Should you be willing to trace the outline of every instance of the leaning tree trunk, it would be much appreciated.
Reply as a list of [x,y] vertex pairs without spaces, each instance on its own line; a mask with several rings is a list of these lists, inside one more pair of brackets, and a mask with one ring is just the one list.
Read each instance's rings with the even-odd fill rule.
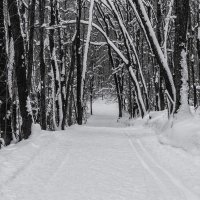
[[181,103],[181,96],[182,78],[182,67],[181,62],[183,58],[181,54],[182,54],[183,50],[184,52],[186,51],[187,35],[188,18],[189,6],[189,0],[175,0],[175,12],[176,16],[175,21],[175,33],[174,52],[174,79],[176,90],[176,111],[175,109],[176,113],[180,107]]
[[108,5],[109,4],[113,11],[114,15],[116,18],[118,22],[120,30],[121,30],[123,36],[124,42],[125,47],[127,51],[128,63],[127,62],[126,67],[128,71],[132,81],[134,85],[138,100],[138,104],[140,109],[141,115],[143,118],[146,114],[146,110],[145,105],[143,100],[141,91],[137,78],[133,69],[132,65],[132,63],[134,67],[136,63],[132,62],[134,60],[131,53],[131,49],[129,45],[129,42],[131,42],[131,38],[130,40],[126,38],[128,37],[126,29],[123,23],[122,22],[121,18],[117,11],[113,2],[107,0]]
[[30,102],[28,94],[26,76],[25,54],[24,51],[24,43],[23,38],[21,32],[20,22],[20,18],[18,10],[17,1],[15,0],[8,0],[8,7],[10,18],[11,27],[14,43],[14,47],[15,57],[14,55],[15,72],[17,81],[18,93],[19,100],[20,112],[22,119],[22,125],[20,134],[20,138],[23,139],[27,139],[31,134],[32,119],[32,115],[30,106]]
[[128,0],[135,13],[138,18],[138,21],[144,32],[147,39],[149,45],[152,50],[159,65],[163,70],[164,74],[164,78],[167,91],[169,95],[169,99],[174,102],[172,102],[172,109],[170,109],[170,113],[173,114],[175,110],[176,95],[176,91],[172,75],[168,64],[166,59],[165,58],[160,46],[157,38],[154,31],[150,21],[147,14],[144,6],[142,1],[140,0]]

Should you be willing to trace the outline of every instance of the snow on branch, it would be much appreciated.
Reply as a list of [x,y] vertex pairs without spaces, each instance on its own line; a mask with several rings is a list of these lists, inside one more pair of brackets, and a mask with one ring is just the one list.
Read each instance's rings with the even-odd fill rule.
[[150,42],[150,46],[152,49],[161,67],[165,70],[166,74],[167,75],[166,80],[169,81],[171,87],[174,104],[173,105],[172,115],[175,111],[176,97],[176,91],[172,74],[168,65],[168,63],[162,51],[158,41],[155,33],[152,26],[146,11],[142,1],[138,0],[135,0],[134,3],[130,0],[127,1],[129,1],[131,6],[136,13],[136,15],[140,18],[139,22],[141,25],[144,31],[146,36]]
[[[117,54],[118,54],[125,64],[128,64],[129,62],[125,56],[123,54],[115,45],[109,38],[105,32],[105,31],[100,28],[97,24],[93,23],[92,22],[92,26],[96,29],[103,35],[106,40],[108,45],[110,45]],[[62,21],[62,25],[69,24],[75,24],[76,22],[76,20],[70,20],[68,21]],[[79,21],[83,24],[87,25],[90,23],[87,21],[83,20]]]

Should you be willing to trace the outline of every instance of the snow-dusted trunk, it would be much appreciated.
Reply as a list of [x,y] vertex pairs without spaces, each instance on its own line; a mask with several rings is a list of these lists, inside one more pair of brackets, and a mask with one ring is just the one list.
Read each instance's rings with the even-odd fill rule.
[[83,90],[84,88],[85,78],[87,67],[87,59],[88,55],[89,45],[91,34],[92,29],[93,13],[94,4],[94,0],[91,0],[90,2],[89,17],[89,21],[87,35],[85,46],[83,58],[83,66],[82,73],[81,88],[81,101],[83,101]]
[[176,98],[177,96],[176,105],[176,112],[177,112],[181,104],[181,97],[182,77],[182,73],[181,75],[182,69],[181,63],[182,57],[182,52],[185,51],[186,51],[187,35],[189,7],[189,0],[175,0],[175,12],[176,16],[175,21],[175,33],[174,52],[174,79],[176,90]]
[[[58,49],[59,59],[58,66],[60,77],[60,84],[61,102],[62,110],[60,110],[60,125],[59,125],[62,130],[64,130],[63,124],[64,123],[62,122],[66,120],[66,116],[64,119],[64,113],[66,109],[65,107],[66,91],[66,70],[64,53],[63,38],[63,30],[60,28],[57,29],[58,39]],[[55,11],[56,19],[56,23],[59,24],[61,19],[60,20],[60,16],[59,9],[62,8],[60,2],[57,0],[56,1],[56,6]]]
[[[189,93],[190,95],[190,90],[193,89],[193,104],[196,109],[197,103],[197,90],[196,86],[195,69],[195,62],[194,55],[196,51],[196,48],[194,40],[195,36],[195,30],[194,32],[191,16],[192,18],[191,10],[191,8],[189,12],[188,27],[188,32],[187,39],[188,37],[187,48],[187,55],[188,73],[189,74],[188,77]],[[192,88],[191,86],[192,83]],[[190,98],[189,96],[188,98]]]
[[[61,129],[61,126],[63,118],[63,109],[62,105],[61,88],[61,82],[60,71],[58,65],[56,56],[56,52],[54,40],[55,39],[54,36],[55,30],[51,28],[49,38],[50,52],[51,62],[51,66],[53,70],[54,79],[55,87],[55,103],[56,111],[55,109],[58,129]],[[51,0],[50,2],[51,10],[51,17],[50,26],[56,25],[55,24],[56,19],[55,12],[55,8],[57,7],[57,3],[55,0]]]
[[122,16],[122,14],[118,5],[118,13],[113,3],[111,2],[109,2],[118,20],[118,22],[120,26],[124,36],[124,38],[126,38],[128,46],[130,45],[130,50],[134,52],[132,53],[134,54],[130,53],[132,58],[132,62],[135,68],[136,67],[138,69],[141,77],[141,81],[144,88],[144,92],[146,100],[146,110],[148,110],[149,109],[148,94],[146,82],[144,78],[141,65],[137,51],[133,42],[133,38],[131,36],[128,32],[126,27],[125,26],[123,21],[120,16]]
[[[163,89],[164,81],[164,72],[163,68],[160,68],[159,71],[160,71],[159,82],[158,80],[159,84],[158,91],[156,91],[157,102],[159,110],[164,110],[165,105],[164,98],[164,87]],[[162,15],[161,0],[157,0],[157,25],[156,29],[158,41],[160,46],[162,45]]]
[[75,58],[76,60],[75,55],[75,35],[72,40],[71,53],[71,60],[70,67],[68,75],[68,78],[66,86],[66,95],[64,103],[64,108],[65,108],[63,112],[63,115],[62,130],[66,129],[65,128],[68,108],[71,109],[70,105],[69,107],[70,102],[69,104],[70,99],[69,101],[70,95],[70,88],[74,87],[73,86],[73,76],[75,68]]
[[166,59],[167,60],[168,60],[167,45],[169,33],[170,23],[172,20],[172,13],[174,2],[174,0],[171,0],[168,7],[169,7],[169,10],[165,19],[164,32],[164,37],[163,41],[164,39],[163,43],[164,55]]
[[[199,4],[197,17],[198,27],[198,31],[197,35],[198,33],[197,40],[197,47],[198,57],[198,61],[199,67],[198,65],[199,71],[199,82],[200,80],[200,0],[198,0]],[[200,85],[200,82],[199,83]]]
[[8,0],[8,8],[10,17],[11,27],[14,43],[15,57],[14,55],[15,67],[15,73],[17,80],[18,94],[19,98],[20,112],[22,119],[21,133],[20,131],[21,140],[23,138],[27,139],[30,135],[31,134],[32,118],[31,112],[28,112],[32,109],[30,107],[28,94],[26,76],[26,67],[25,62],[24,47],[24,43],[21,31],[20,22],[20,18],[16,0]]
[[190,108],[188,102],[189,91],[188,82],[188,75],[187,58],[186,50],[182,49],[181,56],[180,65],[181,69],[181,80],[180,95],[180,105],[177,116],[180,118],[178,119],[182,118],[187,117],[191,115],[190,110]]
[[141,26],[142,27],[148,42],[155,56],[160,67],[161,68],[163,69],[165,74],[164,78],[165,80],[166,88],[169,94],[171,99],[173,100],[172,104],[172,108],[170,112],[173,114],[175,112],[176,92],[176,91],[172,75],[166,59],[162,51],[155,33],[152,27],[151,23],[147,14],[144,6],[142,1],[140,0],[128,0],[136,15],[138,19],[138,21]]
[[44,58],[44,26],[43,28],[45,13],[45,1],[41,0],[39,0],[39,22],[40,26],[39,31],[40,49],[39,55],[40,63],[40,72],[41,84],[40,101],[40,113],[41,117],[40,118],[40,122],[42,130],[46,130],[47,127],[46,122],[46,68]]
[[[0,3],[0,134],[1,132],[0,137],[2,136],[4,140],[4,144],[7,145],[9,144],[12,139],[11,119],[10,113],[9,115],[8,115],[10,107],[10,100],[8,88],[8,76],[7,72],[8,72],[6,68],[7,62],[6,57],[7,59],[6,50],[6,36],[4,24],[4,13],[5,15],[4,9],[5,9],[4,5],[4,1],[2,0]],[[1,147],[1,143],[0,145]]]
[[32,0],[31,4],[29,6],[29,25],[30,29],[29,34],[29,38],[28,43],[29,41],[28,56],[28,65],[27,82],[28,92],[30,95],[30,92],[32,84],[32,77],[33,61],[33,49],[34,35],[35,25],[34,27],[35,17],[35,8],[36,0]]

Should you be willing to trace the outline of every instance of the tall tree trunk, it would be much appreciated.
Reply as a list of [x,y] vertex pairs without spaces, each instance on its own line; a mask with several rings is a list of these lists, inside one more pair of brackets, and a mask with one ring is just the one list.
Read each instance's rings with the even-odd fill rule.
[[40,112],[41,116],[40,118],[41,122],[41,126],[42,130],[46,130],[47,126],[46,125],[46,68],[44,58],[44,26],[43,28],[45,13],[45,1],[41,0],[39,0],[39,22],[40,26],[39,31],[40,49],[39,55],[40,63],[40,71],[41,85],[40,102]]
[[30,29],[29,34],[29,38],[28,43],[29,41],[28,58],[28,65],[27,82],[28,92],[30,96],[30,92],[32,84],[32,77],[33,61],[33,46],[34,38],[34,34],[35,26],[34,28],[35,16],[35,8],[36,0],[32,0],[31,4],[29,6],[29,25]]
[[4,23],[4,1],[2,0],[0,3],[0,137],[3,137],[5,145],[8,145],[12,139],[11,119],[11,116],[7,116],[7,112],[9,112],[10,106],[10,99],[8,90],[7,79],[7,63],[6,44],[6,39]]
[[[164,72],[163,68],[159,68],[160,73],[158,74],[160,74],[159,81],[159,88],[157,93],[158,95],[159,100],[158,101],[159,105],[158,106],[159,110],[164,110],[165,105],[164,98],[164,87],[163,89],[164,81]],[[162,43],[162,34],[161,36],[162,30],[161,31],[162,25],[162,17],[161,4],[161,0],[157,0],[157,18],[158,22],[157,25],[157,29],[156,29],[158,41],[161,47]]]
[[75,61],[76,57],[75,57],[76,52],[75,41],[72,41],[71,54],[71,59],[70,68],[69,70],[68,79],[66,87],[66,97],[64,103],[64,109],[65,107],[63,114],[62,130],[64,130],[66,123],[67,114],[68,108],[71,109],[71,107],[69,105],[70,89],[71,86],[72,89],[71,90],[73,90],[73,76],[75,68]]
[[[61,129],[62,120],[63,116],[62,110],[63,110],[62,104],[61,91],[60,74],[60,69],[59,69],[56,57],[56,50],[54,40],[54,33],[55,33],[54,29],[50,29],[49,42],[50,48],[51,64],[53,71],[55,86],[55,98],[56,116],[57,126]],[[55,12],[57,5],[57,1],[53,0],[50,0],[51,12],[51,17],[50,26],[51,26],[55,25],[56,19],[56,12]]]
[[[64,130],[63,123],[66,119],[66,117],[64,120],[64,113],[66,109],[65,106],[66,92],[65,94],[66,78],[66,68],[64,60],[64,48],[62,38],[62,31],[64,31],[60,28],[57,29],[58,37],[58,44],[59,60],[60,62],[58,63],[59,67],[58,68],[60,72],[60,87],[61,101],[59,106],[63,107],[59,109],[62,109],[62,115],[60,119],[61,129]],[[56,23],[59,24],[60,22],[60,18],[59,11],[60,5],[59,1],[56,0],[56,8],[55,12],[56,18]]]
[[[193,95],[193,99],[194,107],[198,106],[197,105],[197,93],[195,77],[195,69],[194,64],[195,66],[194,53],[195,53],[193,49],[195,49],[195,45],[194,38],[195,33],[192,26],[192,18],[191,20],[192,15],[191,8],[189,11],[188,29],[189,34],[188,35],[188,48],[187,46],[188,52],[187,56],[188,70],[189,78],[188,82],[189,88],[189,95],[190,93],[190,83],[192,80]],[[190,75],[191,73],[191,77],[190,79]]]
[[25,55],[24,50],[24,43],[23,38],[21,32],[20,22],[20,18],[18,10],[17,1],[15,0],[8,0],[8,7],[10,18],[11,27],[14,43],[14,48],[15,54],[14,59],[15,63],[15,72],[17,80],[18,94],[19,98],[20,112],[22,119],[22,124],[20,137],[26,139],[31,135],[32,117],[30,105],[30,100],[29,100],[27,84],[26,75]]
[[81,24],[80,22],[81,18],[82,2],[82,0],[77,0],[77,11],[76,28],[76,36],[75,40],[76,48],[76,57],[77,75],[77,123],[80,125],[82,125],[83,111],[83,107],[81,99],[82,98],[81,93],[82,74],[82,69],[81,52],[81,27],[80,29]]
[[177,112],[181,104],[181,97],[182,77],[182,67],[181,65],[182,55],[181,55],[183,51],[186,51],[187,35],[187,30],[189,11],[189,0],[175,0],[175,16],[176,14],[175,23],[175,33],[174,52],[174,79],[176,90],[176,99],[177,97],[176,106],[176,112]]
[[199,76],[198,74],[199,78],[198,76],[199,80],[199,85],[200,83],[200,0],[198,0],[198,6],[199,4],[198,8],[197,21],[198,25],[197,40],[197,46],[198,60],[198,64]]

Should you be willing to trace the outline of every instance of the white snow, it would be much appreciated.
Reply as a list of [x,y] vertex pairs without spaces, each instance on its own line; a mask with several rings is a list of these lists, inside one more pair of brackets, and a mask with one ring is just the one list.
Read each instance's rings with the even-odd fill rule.
[[97,100],[94,104],[94,116],[90,117],[87,125],[83,126],[76,125],[66,129],[65,131],[49,132],[41,131],[38,125],[33,126],[33,134],[30,139],[21,142],[17,144],[8,146],[0,151],[0,200],[97,200],[200,200],[200,157],[188,153],[180,149],[175,148],[159,143],[155,130],[161,130],[159,126],[166,121],[167,112],[154,112],[142,119],[131,121],[129,125],[122,120],[117,122],[117,105],[114,101],[109,102]]

